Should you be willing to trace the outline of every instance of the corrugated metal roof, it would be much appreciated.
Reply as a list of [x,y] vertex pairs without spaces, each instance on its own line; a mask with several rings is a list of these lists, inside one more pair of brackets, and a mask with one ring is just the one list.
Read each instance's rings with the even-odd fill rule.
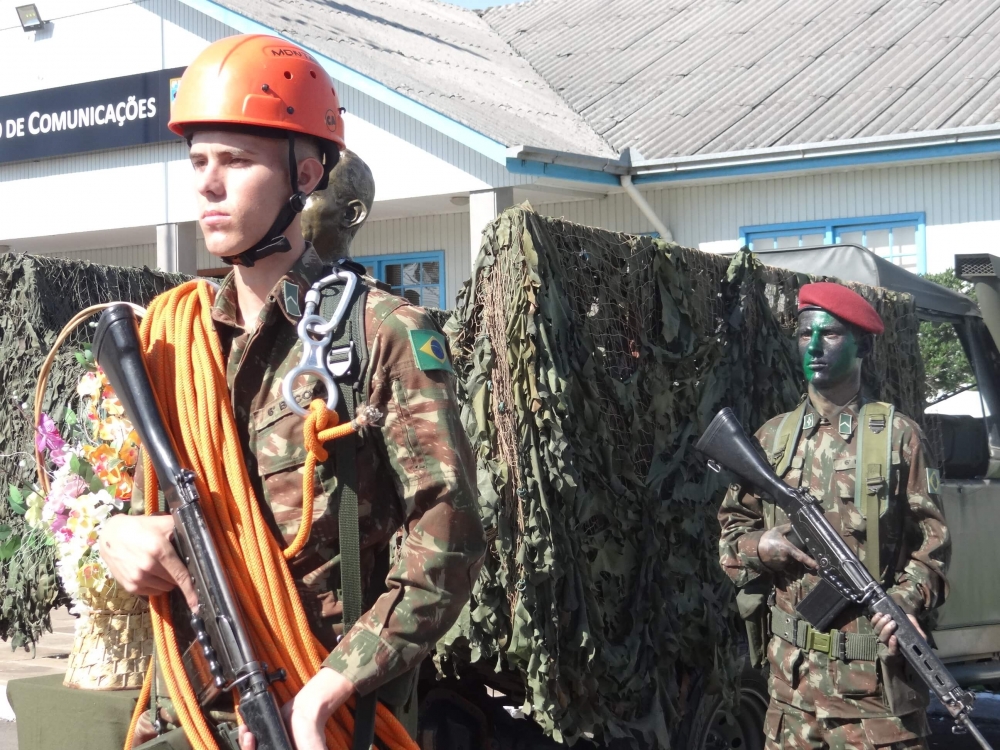
[[218,0],[223,5],[266,26],[508,146],[526,143],[553,149],[608,156],[614,153],[601,137],[477,13],[432,0],[318,0]]
[[1000,0],[531,0],[489,9],[482,16],[616,151],[632,145],[649,159],[992,124],[1000,120]]

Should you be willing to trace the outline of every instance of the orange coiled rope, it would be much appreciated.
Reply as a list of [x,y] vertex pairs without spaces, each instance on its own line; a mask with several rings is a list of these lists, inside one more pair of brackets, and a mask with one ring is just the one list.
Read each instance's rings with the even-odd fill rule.
[[[285,668],[288,679],[271,685],[280,706],[291,699],[319,669],[328,652],[312,634],[286,561],[303,546],[311,528],[315,463],[326,454],[321,442],[347,434],[359,424],[337,425],[337,416],[315,401],[305,425],[308,455],[304,483],[304,511],[301,527],[292,545],[283,552],[267,527],[243,464],[235,419],[230,404],[221,345],[211,326],[213,291],[205,281],[191,281],[154,299],[141,325],[141,339],[156,396],[176,442],[181,463],[195,472],[204,515],[244,617],[244,623],[258,659],[273,668]],[[151,616],[159,665],[180,722],[194,750],[218,749],[185,673],[166,595],[150,597]],[[383,704],[377,705],[376,736],[391,750],[419,750],[402,726]],[[326,725],[326,743],[329,750],[350,750],[354,724],[352,712],[343,705]],[[143,461],[145,498],[155,498],[159,486],[148,456]],[[137,704],[126,746],[130,750],[136,722],[146,703]],[[148,673],[142,693],[148,696],[150,677]]]

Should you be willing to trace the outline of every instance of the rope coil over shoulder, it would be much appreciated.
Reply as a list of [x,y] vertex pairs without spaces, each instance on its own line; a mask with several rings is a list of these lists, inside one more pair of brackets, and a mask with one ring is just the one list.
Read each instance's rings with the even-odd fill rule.
[[[214,292],[205,281],[191,281],[158,297],[150,306],[139,332],[159,405],[175,438],[182,463],[196,473],[205,517],[244,617],[244,623],[258,658],[274,668],[285,668],[287,680],[271,684],[280,705],[290,700],[321,667],[327,652],[312,633],[287,562],[307,540],[312,520],[313,482],[304,480],[303,521],[292,545],[283,551],[268,528],[243,463],[235,418],[230,404],[221,347],[210,316]],[[180,722],[193,750],[217,750],[217,743],[187,679],[171,614],[168,594],[150,597],[152,625],[160,667]],[[308,451],[306,477],[312,479],[316,461],[326,452],[323,443],[352,434],[373,415],[365,409],[354,421],[343,423],[320,402],[311,404],[305,435]],[[376,736],[388,750],[418,750],[403,727],[383,704],[376,706]],[[353,699],[334,714],[326,726],[326,746],[332,750],[350,750],[354,730]],[[125,746],[130,749],[135,726],[149,696],[152,670],[149,670]],[[144,456],[145,497],[157,497],[158,483],[148,456]]]

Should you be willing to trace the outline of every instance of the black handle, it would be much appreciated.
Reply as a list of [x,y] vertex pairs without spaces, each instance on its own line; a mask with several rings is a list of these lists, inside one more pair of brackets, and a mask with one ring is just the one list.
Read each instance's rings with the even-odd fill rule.
[[717,414],[696,444],[696,450],[734,473],[774,501],[777,505],[790,514],[799,504],[792,489],[778,478],[773,469],[760,455],[746,434],[742,426],[730,408],[726,407]]
[[93,347],[94,355],[115,391],[153,464],[161,483],[179,475],[181,468],[172,438],[163,421],[143,355],[135,313],[129,305],[117,303],[102,314],[97,327]]

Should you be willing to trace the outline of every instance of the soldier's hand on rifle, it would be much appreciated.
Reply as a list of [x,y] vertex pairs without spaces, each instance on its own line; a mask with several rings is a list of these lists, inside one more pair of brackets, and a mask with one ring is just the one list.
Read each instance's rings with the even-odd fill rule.
[[[880,613],[873,616],[871,620],[875,633],[880,641],[888,646],[888,655],[895,656],[898,654],[898,643],[897,639],[893,634],[897,628],[895,621],[888,615]],[[908,618],[922,637],[926,639],[926,635],[918,623],[917,619],[912,615],[907,615]]]
[[795,546],[786,536],[791,530],[791,523],[785,523],[766,531],[760,538],[758,544],[758,556],[764,566],[774,571],[783,571],[795,565],[800,564],[811,570],[815,570],[817,566],[815,561],[807,554]]
[[175,529],[173,519],[170,515],[152,516],[115,515],[109,518],[105,523],[99,539],[100,554],[116,581],[128,592],[140,596],[150,596],[166,593],[179,586],[192,611],[199,603],[190,574],[170,542]]
[[[295,696],[282,707],[282,715],[289,733],[297,750],[326,750],[325,726],[329,718],[354,694],[354,684],[338,672],[329,668],[321,668],[317,674],[311,678]],[[256,750],[256,738],[241,725],[239,739],[241,750]]]

